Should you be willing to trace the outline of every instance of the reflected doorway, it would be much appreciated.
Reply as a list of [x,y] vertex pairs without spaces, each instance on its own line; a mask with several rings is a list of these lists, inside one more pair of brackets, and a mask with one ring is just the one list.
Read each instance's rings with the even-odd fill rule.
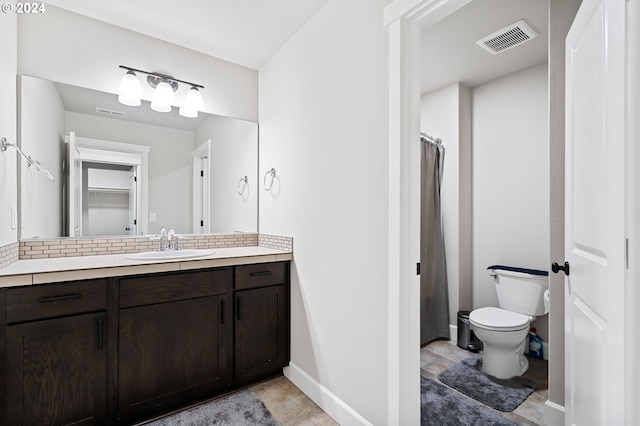
[[68,140],[68,176],[67,195],[69,236],[73,237],[121,235],[144,235],[147,231],[145,218],[147,194],[147,171],[149,147],[115,142],[78,137],[71,131]]
[[83,183],[82,228],[88,235],[95,236],[118,235],[137,235],[137,214],[138,210],[137,201],[137,166],[99,163],[83,162],[82,167]]

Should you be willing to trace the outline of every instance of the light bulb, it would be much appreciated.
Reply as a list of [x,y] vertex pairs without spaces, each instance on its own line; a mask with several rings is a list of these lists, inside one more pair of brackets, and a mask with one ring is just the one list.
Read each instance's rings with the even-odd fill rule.
[[175,101],[175,97],[173,89],[169,83],[165,81],[162,81],[157,84],[154,94],[154,98],[151,104],[152,109],[158,112],[171,112],[171,106]]
[[128,70],[121,80],[120,84],[118,100],[122,104],[130,106],[137,106],[141,105],[142,89],[141,83],[134,72],[130,70]]
[[190,118],[194,118],[198,116],[198,111],[204,110],[204,102],[201,94],[196,86],[192,86],[192,88],[186,93],[185,99],[184,106],[180,108],[179,113],[182,116]]

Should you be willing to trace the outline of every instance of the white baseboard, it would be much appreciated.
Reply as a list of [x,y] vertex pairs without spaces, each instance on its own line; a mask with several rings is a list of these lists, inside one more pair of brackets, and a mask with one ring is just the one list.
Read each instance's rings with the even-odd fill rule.
[[372,424],[354,410],[343,401],[299,367],[293,362],[289,366],[284,368],[284,375],[323,410],[339,424],[343,426],[372,426]]
[[457,339],[458,329],[457,325],[453,325],[451,324],[449,325],[450,331],[450,342],[457,345]]
[[565,407],[552,402],[547,400],[544,406],[544,424],[548,426],[563,426],[565,423]]

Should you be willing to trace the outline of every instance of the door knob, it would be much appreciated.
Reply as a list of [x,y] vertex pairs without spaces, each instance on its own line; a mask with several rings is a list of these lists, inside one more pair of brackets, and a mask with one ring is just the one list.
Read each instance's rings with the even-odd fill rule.
[[560,266],[556,261],[552,265],[552,272],[557,273],[561,270],[565,272],[563,273],[567,276],[571,275],[570,274],[570,267],[569,263],[565,261],[564,266]]

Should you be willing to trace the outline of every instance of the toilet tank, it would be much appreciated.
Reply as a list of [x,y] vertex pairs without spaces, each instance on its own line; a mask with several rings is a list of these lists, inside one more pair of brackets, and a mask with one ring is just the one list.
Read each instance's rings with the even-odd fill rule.
[[544,302],[544,293],[549,287],[549,282],[548,271],[544,271],[499,265],[494,265],[488,268],[493,276],[497,294],[499,307],[508,310],[532,316],[540,316],[547,313]]

